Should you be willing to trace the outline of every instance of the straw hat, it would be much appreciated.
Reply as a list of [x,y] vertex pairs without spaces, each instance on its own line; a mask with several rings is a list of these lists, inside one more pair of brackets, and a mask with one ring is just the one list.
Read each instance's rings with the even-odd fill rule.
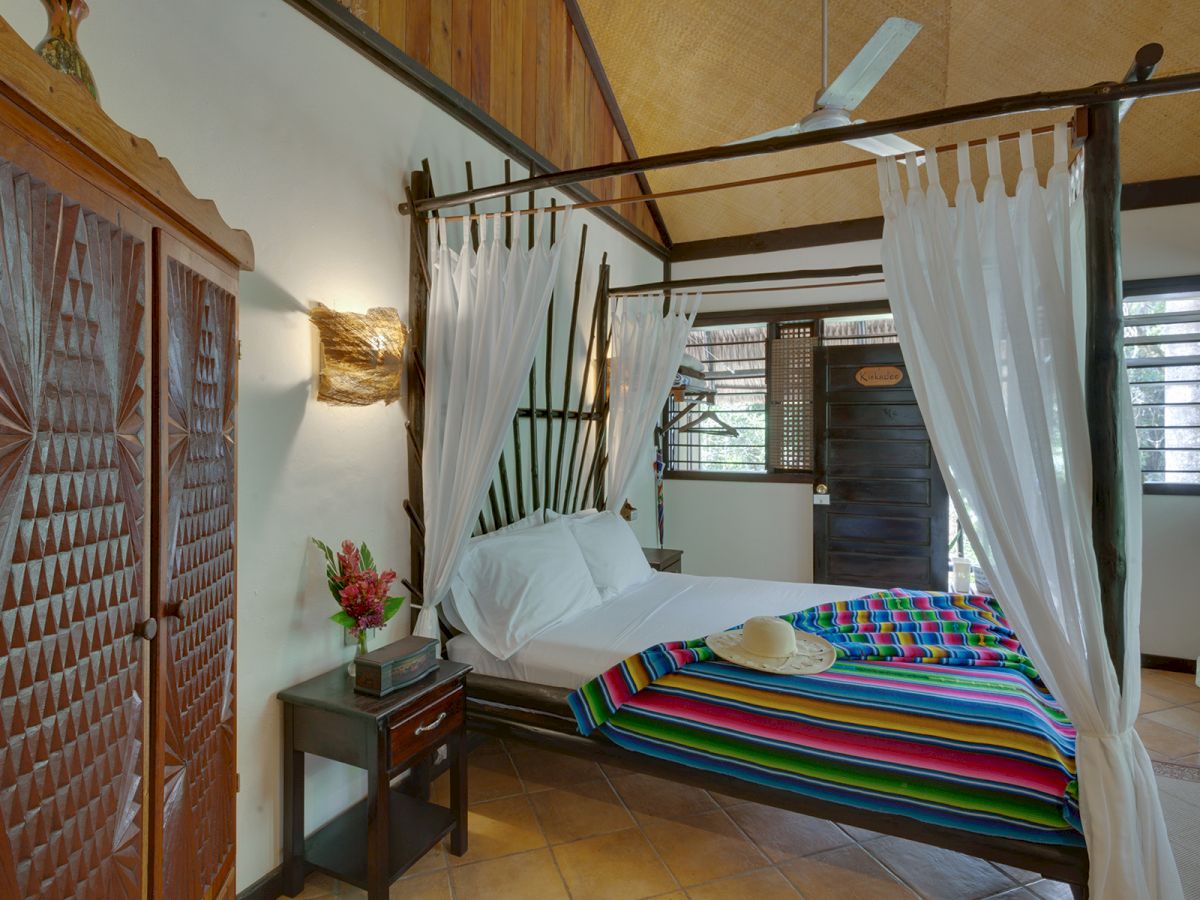
[[836,651],[828,641],[812,634],[794,629],[788,622],[774,616],[757,616],[747,620],[741,629],[716,633],[707,637],[706,642],[716,655],[729,662],[775,674],[815,674],[829,669],[836,660]]

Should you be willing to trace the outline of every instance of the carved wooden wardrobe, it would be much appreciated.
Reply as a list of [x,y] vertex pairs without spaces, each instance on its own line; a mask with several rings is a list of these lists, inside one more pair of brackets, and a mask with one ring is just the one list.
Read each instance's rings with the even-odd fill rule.
[[249,236],[228,228],[211,202],[196,200],[152,146],[115,126],[81,87],[52,70],[0,18],[0,898],[212,897],[233,894],[235,767],[234,694],[237,299],[239,270],[253,267]]

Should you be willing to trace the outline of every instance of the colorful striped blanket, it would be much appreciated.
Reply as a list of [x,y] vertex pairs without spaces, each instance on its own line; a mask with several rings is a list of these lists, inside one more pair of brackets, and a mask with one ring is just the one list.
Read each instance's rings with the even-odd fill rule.
[[837,649],[838,661],[824,674],[791,676],[769,674],[718,660],[702,639],[660,644],[623,661],[571,694],[569,700],[582,735],[598,732],[626,749],[830,801],[985,834],[1055,844],[1082,845],[1074,758],[1075,730],[1039,677],[994,599],[976,596],[921,593],[894,589],[847,601],[826,604],[782,617],[799,628],[827,638]]

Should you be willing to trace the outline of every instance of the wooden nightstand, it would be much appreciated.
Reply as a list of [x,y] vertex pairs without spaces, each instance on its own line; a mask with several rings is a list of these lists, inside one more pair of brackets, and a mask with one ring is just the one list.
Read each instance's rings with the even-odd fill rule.
[[661,572],[681,573],[682,550],[668,549],[642,548],[647,560],[652,568]]
[[[284,758],[283,865],[284,893],[294,897],[302,891],[307,870],[316,869],[367,891],[369,900],[386,900],[390,884],[447,835],[451,834],[451,852],[461,856],[467,848],[467,775],[464,680],[471,667],[442,660],[434,673],[414,685],[381,698],[355,693],[344,666],[279,693],[284,705]],[[369,796],[306,838],[304,834],[304,755],[308,753],[366,769]],[[442,744],[447,744],[451,769],[451,807],[447,808],[428,803],[428,781],[417,775],[415,792],[392,787],[390,781],[406,769],[427,772],[426,760]]]

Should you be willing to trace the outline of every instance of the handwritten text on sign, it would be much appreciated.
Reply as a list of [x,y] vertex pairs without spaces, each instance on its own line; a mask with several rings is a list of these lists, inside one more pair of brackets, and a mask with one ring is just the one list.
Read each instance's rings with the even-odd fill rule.
[[904,372],[897,366],[869,366],[858,369],[855,375],[855,380],[861,385],[867,387],[889,387],[900,383],[904,377]]

